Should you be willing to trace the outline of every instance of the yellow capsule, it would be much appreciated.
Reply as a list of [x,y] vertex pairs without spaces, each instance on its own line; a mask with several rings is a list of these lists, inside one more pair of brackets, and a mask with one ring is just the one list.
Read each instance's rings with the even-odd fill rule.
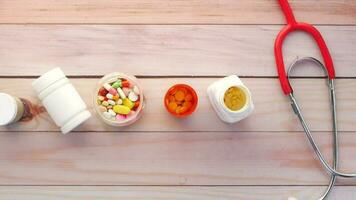
[[135,104],[127,98],[126,97],[123,101],[123,105],[129,108],[130,109],[132,109],[133,108]]
[[122,105],[115,105],[113,108],[113,110],[114,112],[119,114],[126,115],[130,113],[131,109],[126,106]]

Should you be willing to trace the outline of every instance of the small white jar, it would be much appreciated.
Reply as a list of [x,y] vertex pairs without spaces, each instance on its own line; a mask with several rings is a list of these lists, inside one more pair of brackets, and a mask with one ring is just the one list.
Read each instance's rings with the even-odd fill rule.
[[22,101],[18,98],[5,93],[0,93],[0,126],[3,126],[11,124],[16,122],[20,120],[22,117],[24,113],[24,105]]
[[87,109],[87,107],[77,91],[68,79],[60,68],[56,68],[44,74],[33,82],[32,85],[50,116],[54,121],[56,125],[60,127],[63,134],[66,134],[85,121],[90,118],[91,114]]
[[[214,109],[218,115],[221,120],[227,123],[234,123],[239,121],[245,118],[251,114],[254,109],[254,106],[252,100],[251,94],[249,90],[236,75],[232,75],[221,79],[215,82],[208,87],[207,91],[209,99]],[[242,108],[238,110],[232,110],[227,107],[224,101],[224,97],[227,90],[232,87],[236,87],[242,90],[246,97],[246,101]]]

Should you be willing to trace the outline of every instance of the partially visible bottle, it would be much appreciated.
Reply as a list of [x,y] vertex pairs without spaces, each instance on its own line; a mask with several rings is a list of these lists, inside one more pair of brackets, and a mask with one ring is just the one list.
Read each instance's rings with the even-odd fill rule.
[[11,124],[16,122],[20,120],[24,115],[25,111],[25,107],[24,103],[20,98],[12,96],[8,94],[4,93],[0,93],[0,126],[3,126]]

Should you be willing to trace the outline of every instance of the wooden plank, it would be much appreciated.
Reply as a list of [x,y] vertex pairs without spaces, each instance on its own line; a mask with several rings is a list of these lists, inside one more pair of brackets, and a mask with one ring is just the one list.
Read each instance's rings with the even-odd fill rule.
[[[238,199],[251,200],[264,200],[267,198],[277,200],[285,200],[292,195],[296,196],[300,199],[317,199],[323,191],[324,187],[317,186],[299,187],[287,187],[283,186],[273,187],[247,186],[241,187],[231,187],[227,186],[221,187],[138,187],[114,187],[110,186],[100,187],[96,186],[86,187],[64,186],[56,187],[30,187],[0,187],[0,199],[25,200],[47,200],[49,197],[53,200],[114,200],[118,199],[133,200],[139,200],[143,199],[148,200],[166,199],[173,200],[199,200],[203,199],[208,200],[214,200],[218,199],[223,200],[234,200]],[[348,200],[353,200],[354,198],[356,187],[337,186],[327,200],[335,200],[339,199]]]
[[[0,133],[0,185],[165,185],[325,185],[328,181],[328,176],[316,158],[304,134],[299,132],[155,132],[127,132],[113,133],[93,132],[73,133],[64,136],[58,133],[29,133],[20,132],[16,133]],[[356,150],[355,134],[348,132],[340,132],[340,170],[348,172],[356,170],[356,162],[353,155]],[[331,135],[319,131],[315,135],[317,142],[328,159],[331,155]],[[337,184],[348,185],[356,185],[356,181],[341,179]]]
[[[227,124],[220,121],[210,104],[206,92],[207,87],[218,79],[214,78],[178,78],[140,79],[143,86],[146,97],[146,106],[142,118],[132,126],[121,128],[110,127],[99,120],[92,109],[93,103],[93,89],[99,79],[71,79],[83,98],[91,109],[94,116],[75,131],[194,131],[303,131],[299,123],[290,106],[288,98],[282,94],[278,79],[252,78],[246,78],[242,79],[252,92],[255,109],[254,113],[248,118],[236,124]],[[295,88],[295,92],[300,102],[301,107],[310,125],[311,130],[316,131],[331,131],[331,119],[328,99],[329,100],[327,88],[323,79],[296,79],[291,81]],[[193,86],[197,91],[199,98],[199,103],[197,111],[188,118],[179,120],[170,115],[165,109],[163,103],[163,97],[167,89],[172,85],[178,83],[187,83]],[[339,130],[344,131],[356,131],[356,122],[355,118],[356,106],[355,102],[356,98],[356,79],[336,79],[336,87],[338,104]],[[9,93],[16,96],[28,98],[37,105],[39,101],[30,86],[33,79],[11,79],[0,79],[0,91]],[[1,127],[0,131],[58,131],[58,129],[46,113],[42,113],[32,120],[5,127]]]
[[[262,0],[257,1],[243,0],[236,1],[232,0],[210,1],[200,0],[188,1],[172,0],[168,1],[160,0],[152,0],[143,2],[139,0],[123,0],[119,1],[111,0],[98,1],[94,0],[78,0],[74,1],[68,0],[57,1],[35,0],[2,0],[0,6],[0,23],[105,23],[142,24],[206,24],[277,24],[284,23],[284,18],[277,2],[278,1]],[[319,24],[356,24],[356,3],[352,0],[339,1],[331,0],[325,0],[321,2],[316,2],[312,0],[295,0],[290,2],[295,12],[296,16],[299,20]]]
[[[274,39],[282,26],[232,26],[228,25],[214,26],[182,26],[160,25],[128,26],[115,25],[105,26],[95,25],[89,26],[67,25],[50,26],[46,25],[1,25],[0,30],[0,56],[1,64],[0,76],[37,76],[47,71],[55,66],[63,68],[68,75],[101,75],[115,71],[122,71],[137,75],[154,76],[180,75],[211,76],[222,76],[232,74],[237,74],[241,76],[276,76],[276,70],[273,51]],[[356,46],[356,26],[321,26],[318,27],[325,37],[334,59],[337,77],[356,77],[356,73],[354,69]],[[285,61],[288,66],[296,57],[313,56],[320,59],[319,51],[311,38],[303,33],[297,33],[286,39],[284,47]],[[320,69],[307,65],[299,70],[298,76],[321,76]]]

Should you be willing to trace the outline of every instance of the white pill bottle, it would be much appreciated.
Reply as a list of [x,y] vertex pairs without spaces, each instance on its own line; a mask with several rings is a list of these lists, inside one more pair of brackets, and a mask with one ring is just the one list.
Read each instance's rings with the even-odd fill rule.
[[53,119],[56,125],[60,127],[63,134],[66,134],[85,121],[91,116],[90,112],[87,109],[87,107],[77,91],[68,79],[60,68],[56,68],[44,74],[34,81],[32,85],[43,105],[46,109],[51,118]]
[[23,117],[24,113],[25,107],[22,101],[17,97],[15,97],[5,93],[0,93],[0,126],[3,126],[8,125],[14,123],[18,121]]
[[[215,82],[208,87],[207,91],[209,99],[214,109],[218,115],[221,120],[227,123],[234,123],[239,121],[245,118],[251,114],[254,109],[254,106],[252,100],[251,94],[249,90],[236,75],[232,75],[221,79]],[[225,104],[224,99],[226,93],[229,88],[237,87],[244,93],[245,97],[245,103],[240,109],[236,110],[231,109]]]

